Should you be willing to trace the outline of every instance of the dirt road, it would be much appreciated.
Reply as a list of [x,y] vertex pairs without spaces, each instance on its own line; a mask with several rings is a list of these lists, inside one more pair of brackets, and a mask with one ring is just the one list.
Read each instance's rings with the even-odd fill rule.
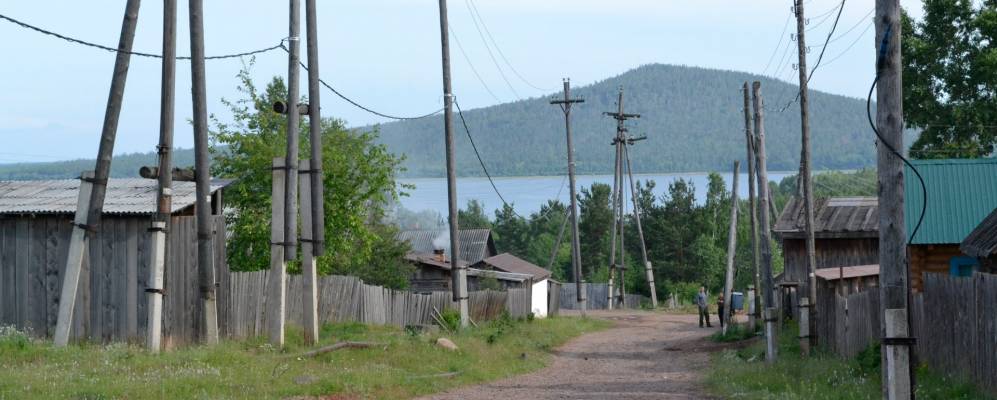
[[612,320],[616,326],[607,330],[582,336],[571,341],[557,350],[550,365],[542,370],[486,384],[462,388],[428,397],[423,399],[509,400],[528,399],[709,399],[702,385],[702,379],[709,362],[709,352],[719,348],[705,337],[719,329],[714,319],[714,328],[699,328],[696,315],[674,315],[636,311],[590,312],[590,316]]

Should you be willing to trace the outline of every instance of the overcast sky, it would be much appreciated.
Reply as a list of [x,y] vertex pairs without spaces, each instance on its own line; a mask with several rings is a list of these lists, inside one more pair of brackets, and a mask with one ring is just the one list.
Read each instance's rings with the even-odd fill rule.
[[[454,91],[465,110],[547,94],[558,88],[562,77],[570,77],[575,85],[585,85],[648,63],[677,64],[760,73],[794,81],[795,46],[787,51],[787,39],[794,30],[789,1],[751,0],[475,0],[485,26],[500,48],[490,55],[476,27],[467,0],[450,0],[448,17],[457,40],[451,40]],[[0,163],[95,157],[114,59],[113,53],[72,44],[0,21],[0,154]],[[322,77],[346,95],[367,106],[389,114],[414,115],[437,110],[442,104],[438,2],[430,0],[318,1]],[[847,0],[837,31],[825,54],[825,62],[810,83],[811,89],[862,98],[873,76],[874,45],[871,13],[874,0]],[[214,0],[205,2],[207,55],[241,52],[274,45],[287,35],[287,3],[282,1]],[[125,1],[10,1],[0,6],[0,13],[59,33],[116,47]],[[158,140],[160,61],[132,57],[115,154],[152,151]],[[231,118],[219,99],[238,99],[236,75],[243,64],[238,59],[207,62],[209,111],[224,120]],[[189,62],[181,61],[177,67],[176,146],[192,147]],[[161,52],[162,2],[145,1],[140,13],[134,51]],[[804,5],[810,18],[807,35],[812,64],[834,20],[835,0],[810,0]],[[352,126],[386,121],[358,109],[323,91],[323,115],[343,118]],[[287,54],[277,51],[258,56],[251,73],[260,85],[287,72]],[[189,55],[186,1],[179,1],[178,54]],[[922,15],[920,0],[901,0],[901,4],[917,19]],[[484,84],[472,73],[471,65],[479,73]]]

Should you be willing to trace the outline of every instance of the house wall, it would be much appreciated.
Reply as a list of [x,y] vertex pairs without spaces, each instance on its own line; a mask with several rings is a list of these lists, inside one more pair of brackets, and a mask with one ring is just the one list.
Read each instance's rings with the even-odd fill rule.
[[911,284],[913,292],[919,292],[923,291],[924,274],[929,272],[945,274],[950,274],[950,262],[953,257],[958,257],[965,256],[958,247],[958,244],[935,244],[933,245],[910,245],[909,248],[911,271]]
[[[101,342],[139,339],[145,337],[147,295],[145,291],[149,274],[151,235],[147,230],[150,224],[150,216],[104,216],[99,231],[90,238],[84,258],[71,331],[71,337]],[[69,215],[0,216],[0,325],[10,325],[30,331],[34,336],[49,337],[54,334],[72,226]],[[196,254],[196,224],[193,216],[175,216],[171,218],[168,245],[169,263],[166,267],[163,319],[164,343],[180,344],[194,339],[200,322],[200,308]],[[227,270],[225,255],[225,217],[215,216],[215,270]],[[227,290],[227,283],[219,282],[221,290]],[[222,280],[225,274],[215,274]],[[228,305],[219,303],[220,308]]]
[[547,316],[548,310],[548,300],[549,280],[545,279],[532,285],[532,300],[531,309],[535,317],[543,318]]
[[[867,238],[863,239],[815,239],[815,256],[817,269],[847,266],[878,264],[878,238]],[[801,282],[806,282],[808,274],[806,264],[806,248],[804,239],[787,239],[783,239],[783,257],[787,280]]]

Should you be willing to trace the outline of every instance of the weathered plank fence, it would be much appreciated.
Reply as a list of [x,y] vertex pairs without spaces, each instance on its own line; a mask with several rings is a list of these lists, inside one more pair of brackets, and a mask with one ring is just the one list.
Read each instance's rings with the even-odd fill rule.
[[[604,309],[608,309],[608,284],[604,283],[585,283],[587,296],[586,306],[588,310]],[[560,305],[561,309],[577,309],[576,286],[572,283],[561,286]],[[642,295],[626,294],[624,300],[624,308],[639,309],[641,304],[649,302],[648,298]]]
[[[977,273],[970,277],[954,277],[942,274],[925,273],[923,291],[912,296],[911,310],[913,319],[912,334],[917,338],[916,353],[920,362],[928,364],[933,370],[971,380],[980,386],[997,393],[997,380],[993,377],[997,368],[997,275]],[[880,341],[881,314],[878,289],[842,297],[829,293],[819,294],[818,312],[834,317],[818,319],[818,339],[822,345],[840,355],[850,357]]]
[[[91,236],[85,256],[70,336],[75,340],[83,339],[100,342],[115,341],[141,341],[145,335],[147,297],[145,291],[148,277],[150,244],[147,219],[116,216],[105,216],[97,233]],[[50,337],[54,333],[71,230],[70,216],[40,215],[33,218],[0,218],[0,325],[11,325],[41,337]],[[165,270],[164,323],[164,344],[180,344],[192,341],[199,329],[201,308],[198,298],[195,219],[191,216],[172,216],[168,246],[170,261]],[[213,216],[215,224],[216,265],[219,271],[227,270],[224,257],[224,218]]]
[[[379,286],[368,285],[358,278],[343,276],[321,276],[318,281],[318,307],[319,319],[321,323],[353,321],[374,324],[403,326],[435,323],[432,315],[435,310],[457,309],[450,292],[438,292],[420,293],[387,289]],[[232,337],[244,337],[264,334],[267,325],[266,304],[267,300],[266,281],[267,271],[237,272],[229,274],[229,298],[220,313],[225,321],[219,321],[223,334]],[[531,289],[510,289],[506,291],[474,291],[469,294],[471,320],[482,321],[493,319],[507,310],[514,317],[526,316],[530,311]],[[302,292],[303,279],[297,275],[290,275],[288,279],[288,295],[286,312],[288,323],[302,326]]]

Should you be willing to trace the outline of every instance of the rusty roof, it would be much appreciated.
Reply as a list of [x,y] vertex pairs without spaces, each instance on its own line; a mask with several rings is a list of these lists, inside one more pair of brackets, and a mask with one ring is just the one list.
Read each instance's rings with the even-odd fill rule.
[[525,260],[519,258],[509,253],[505,253],[484,259],[482,263],[502,271],[514,273],[525,274],[532,276],[535,281],[539,282],[551,276],[551,272],[541,267],[535,265]]
[[[874,197],[833,197],[814,199],[814,227],[815,237],[824,238],[863,237],[878,237],[878,200]],[[778,218],[773,228],[773,232],[785,238],[798,238],[803,237],[805,223],[804,210],[804,202],[799,198],[794,196],[789,201]]]
[[[470,264],[474,264],[486,258],[496,254],[495,248],[490,229],[463,229],[459,231],[460,252],[459,257]],[[436,238],[449,237],[447,230],[414,230],[412,231],[404,231],[399,233],[399,240],[408,241],[413,252],[422,253],[432,253],[434,249],[433,242]],[[449,239],[446,239],[444,248],[450,248]]]
[[869,276],[879,276],[880,265],[876,264],[874,265],[868,265],[841,267],[840,270],[836,267],[832,268],[822,268],[815,271],[816,276],[822,279],[830,281],[834,281],[842,278],[846,279]]
[[986,258],[991,256],[997,254],[997,207],[966,237],[960,246],[961,251],[967,255],[979,258]]
[[[79,193],[80,180],[76,179],[60,180],[0,181],[0,214],[73,214],[76,210]],[[103,209],[104,214],[142,215],[152,215],[155,211],[157,181],[146,179],[109,179]],[[176,212],[194,204],[196,200],[195,183],[178,181],[173,183],[172,212]],[[213,181],[211,187],[212,194],[225,186],[231,181]]]
[[[412,252],[408,252],[404,258],[408,261],[435,267],[448,271],[452,269],[451,262],[442,260],[435,254]],[[468,276],[481,277],[493,276],[497,279],[509,281],[520,282],[533,278],[532,275],[518,273],[498,271],[489,271],[473,268],[467,268]]]

